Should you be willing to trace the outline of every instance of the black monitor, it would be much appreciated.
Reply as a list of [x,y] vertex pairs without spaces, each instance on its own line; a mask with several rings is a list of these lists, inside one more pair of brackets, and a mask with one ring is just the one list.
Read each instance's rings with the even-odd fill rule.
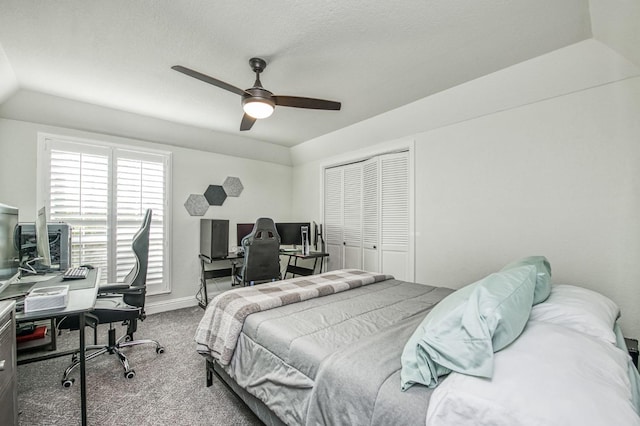
[[309,231],[310,229],[310,222],[304,223],[276,223],[276,228],[281,240],[281,245],[302,245],[302,237],[301,228],[305,225]]
[[242,239],[252,231],[255,224],[253,223],[238,223],[236,227],[237,227],[237,247],[241,247],[242,243]]

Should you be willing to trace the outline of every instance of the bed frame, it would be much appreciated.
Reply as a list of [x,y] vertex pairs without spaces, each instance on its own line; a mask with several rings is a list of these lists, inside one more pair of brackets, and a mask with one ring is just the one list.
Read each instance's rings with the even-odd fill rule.
[[250,394],[242,388],[225,372],[223,368],[212,359],[206,358],[206,384],[208,388],[213,385],[214,375],[237,397],[267,426],[286,426],[264,403],[254,396]]

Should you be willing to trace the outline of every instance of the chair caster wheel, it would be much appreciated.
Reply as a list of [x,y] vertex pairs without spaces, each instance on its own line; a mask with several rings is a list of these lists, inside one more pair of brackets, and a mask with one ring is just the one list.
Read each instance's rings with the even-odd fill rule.
[[76,379],[68,379],[66,380],[62,380],[62,385],[64,388],[68,388],[72,386],[75,380]]
[[134,370],[128,370],[130,371],[125,371],[124,376],[125,378],[130,379],[134,378],[136,373],[135,372]]
[[160,346],[156,348],[156,352],[157,354],[161,354],[165,352],[165,348],[161,346]]

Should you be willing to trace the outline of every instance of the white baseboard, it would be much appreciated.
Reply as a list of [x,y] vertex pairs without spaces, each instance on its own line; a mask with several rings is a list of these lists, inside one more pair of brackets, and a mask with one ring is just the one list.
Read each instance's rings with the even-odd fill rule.
[[196,306],[198,305],[198,302],[194,296],[190,296],[186,297],[163,301],[145,303],[145,312],[148,314],[152,314],[164,312],[179,309]]

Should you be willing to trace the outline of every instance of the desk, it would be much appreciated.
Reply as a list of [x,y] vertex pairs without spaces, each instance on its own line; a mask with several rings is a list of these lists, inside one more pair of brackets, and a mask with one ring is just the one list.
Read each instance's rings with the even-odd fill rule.
[[[236,274],[236,268],[243,263],[244,254],[230,253],[228,256],[221,258],[210,258],[201,254],[199,256],[201,269],[200,286],[196,298],[200,307],[206,309],[208,303],[207,280],[213,278],[231,276],[231,286],[239,285],[235,278]],[[322,271],[324,259],[330,255],[325,252],[311,252],[305,256],[301,251],[291,251],[280,249],[280,255],[289,257],[284,276],[285,279],[287,273],[291,273],[293,276],[298,275],[308,276],[314,274],[318,265],[318,260],[320,260],[318,272]],[[298,259],[314,259],[314,263],[312,268],[303,267],[297,265]],[[228,261],[231,267],[213,267],[210,269],[206,269],[206,264],[211,264],[222,261]],[[292,259],[295,259],[292,265]]]
[[[237,265],[242,264],[243,254],[231,253],[228,256],[220,258],[210,258],[201,254],[199,256],[201,269],[200,288],[196,296],[198,303],[201,308],[205,309],[208,303],[207,283],[206,282],[207,279],[231,276],[231,286],[239,285],[238,284],[235,279]],[[229,261],[231,267],[214,267],[206,270],[205,265],[221,261]]]
[[[291,272],[292,276],[298,275],[305,276],[313,275],[315,273],[318,261],[320,259],[320,266],[318,273],[322,272],[324,258],[329,256],[329,254],[325,252],[310,252],[307,254],[302,254],[302,252],[281,250],[280,254],[289,257],[284,276],[286,279],[286,274]],[[298,259],[314,259],[314,263],[312,268],[297,266]],[[292,259],[294,259],[294,264],[291,264]]]
[[[27,322],[51,319],[56,319],[68,316],[78,316],[79,320],[79,344],[80,366],[81,406],[82,426],[87,425],[86,397],[86,381],[85,334],[84,330],[85,324],[85,314],[89,312],[94,308],[97,296],[100,272],[98,268],[89,271],[87,278],[82,280],[65,281],[63,284],[61,275],[54,276],[51,280],[39,282],[33,288],[38,288],[54,286],[64,284],[68,284],[70,287],[68,302],[66,308],[25,313],[24,311],[16,313],[16,322]],[[71,351],[67,351],[41,356],[19,361],[18,364],[23,364],[61,356],[68,355]],[[86,288],[73,289],[74,284],[82,284]],[[55,329],[51,331],[55,334]],[[28,281],[27,277],[24,281]]]

